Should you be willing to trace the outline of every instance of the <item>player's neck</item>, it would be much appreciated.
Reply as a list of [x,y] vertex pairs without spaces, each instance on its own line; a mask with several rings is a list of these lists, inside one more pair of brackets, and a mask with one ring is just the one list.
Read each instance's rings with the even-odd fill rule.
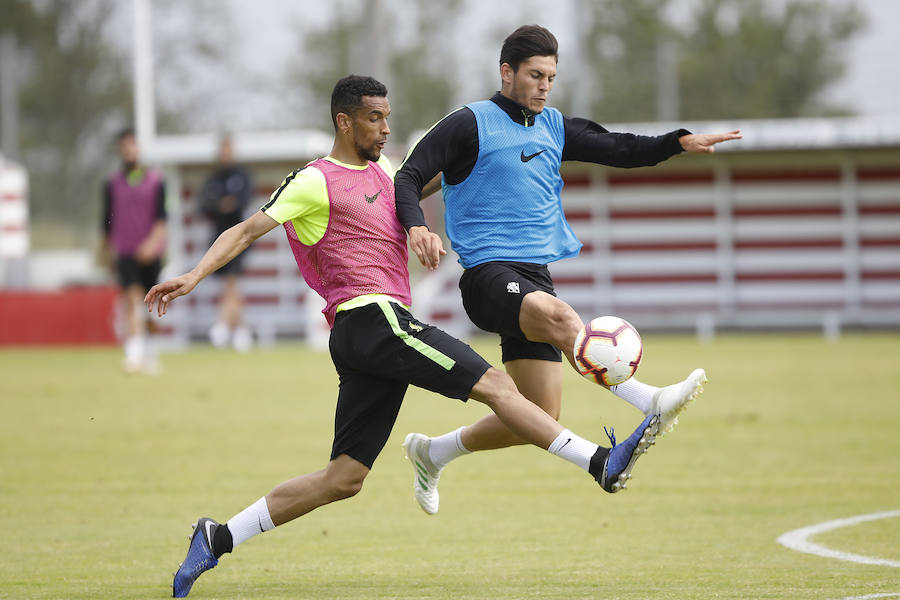
[[349,147],[336,139],[329,156],[342,163],[357,166],[367,166],[369,161],[358,153],[355,147]]

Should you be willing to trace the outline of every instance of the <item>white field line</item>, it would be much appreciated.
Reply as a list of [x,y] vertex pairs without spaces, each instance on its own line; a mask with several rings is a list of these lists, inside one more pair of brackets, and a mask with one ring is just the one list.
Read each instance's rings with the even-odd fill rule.
[[847,597],[839,600],[871,600],[883,598],[895,598],[900,597],[900,592],[896,592],[892,593],[880,593],[870,594],[859,596]]
[[[809,537],[828,531],[869,521],[896,517],[900,517],[900,510],[868,514],[830,521],[790,531],[780,536],[776,541],[789,548],[801,552],[832,558],[864,564],[879,565],[900,568],[900,561],[865,556],[831,549],[819,544],[808,541]],[[870,598],[885,597],[884,596],[863,596],[858,598]]]

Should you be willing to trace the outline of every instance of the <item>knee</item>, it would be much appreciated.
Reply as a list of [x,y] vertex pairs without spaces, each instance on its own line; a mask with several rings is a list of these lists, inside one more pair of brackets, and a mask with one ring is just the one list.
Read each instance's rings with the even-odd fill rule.
[[340,500],[349,498],[354,496],[360,492],[363,486],[363,482],[362,478],[357,480],[346,480],[335,482],[331,490],[335,500]]
[[330,501],[334,501],[346,499],[354,496],[361,491],[368,469],[350,469],[336,468],[333,462],[326,470],[324,484],[325,492]]
[[363,478],[329,478],[326,482],[326,493],[331,501],[336,501],[346,499],[354,496],[360,492],[363,486]]
[[523,302],[523,311],[520,319],[523,331],[527,334],[531,331],[543,339],[535,341],[547,341],[562,349],[571,347],[578,333],[583,326],[583,322],[574,309],[565,302],[549,294],[536,292],[526,296]]
[[490,367],[479,380],[473,390],[478,392],[478,399],[493,408],[499,403],[515,395],[518,395],[518,391],[512,378],[506,373],[495,368]]
[[559,332],[561,336],[567,338],[571,337],[572,344],[580,329],[583,327],[583,322],[575,310],[565,302],[559,301],[554,306],[550,315],[550,319],[555,330]]

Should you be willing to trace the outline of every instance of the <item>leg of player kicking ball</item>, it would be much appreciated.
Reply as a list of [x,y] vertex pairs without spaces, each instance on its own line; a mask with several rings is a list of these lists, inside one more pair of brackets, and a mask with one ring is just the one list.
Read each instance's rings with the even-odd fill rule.
[[[570,363],[576,370],[573,349],[576,336],[583,326],[583,322],[571,306],[555,297],[540,290],[526,295],[522,302],[520,317],[522,331],[530,340],[551,343],[562,351]],[[659,413],[663,432],[670,430],[677,421],[677,415],[684,410],[688,402],[696,398],[702,390],[702,385],[706,378],[702,369],[697,369],[684,381],[661,388],[642,383],[633,377],[622,384],[609,388],[613,393],[642,411],[646,415]]]
[[[417,466],[420,479],[426,483],[415,488],[416,499],[426,513],[435,514],[439,507],[438,483],[441,471],[453,459],[475,451],[495,449],[526,443],[507,428],[495,413],[467,426],[433,438],[417,433],[408,434],[404,444],[407,455]],[[584,325],[577,313],[565,302],[546,292],[534,291],[524,296],[520,311],[520,327],[530,341],[550,343],[562,351],[571,365],[575,368],[573,349],[575,338]],[[642,411],[645,416],[659,415],[661,433],[671,429],[688,403],[700,394],[706,378],[703,369],[696,369],[684,381],[661,388],[639,382],[634,377],[622,384],[608,389]],[[520,391],[530,400],[554,418],[559,418],[561,399],[561,368],[556,362],[524,359],[507,362],[506,367]]]
[[[609,435],[613,448],[605,448],[578,436],[558,423],[553,417],[521,395],[511,378],[500,370],[490,368],[472,389],[471,397],[489,406],[500,423],[514,435],[517,443],[529,443],[542,448],[584,469],[608,492],[613,493],[625,488],[637,458],[654,443],[659,430],[658,415],[647,416],[629,438],[618,445],[611,431]],[[429,456],[429,440],[419,434],[409,434],[403,444],[416,472],[414,486],[417,502],[429,515],[437,512],[437,477],[432,476],[434,466]],[[446,435],[458,439],[461,429]]]
[[472,390],[470,397],[489,406],[503,423],[521,439],[557,455],[589,472],[606,491],[613,493],[623,488],[638,457],[654,443],[659,428],[657,415],[648,416],[631,436],[621,444],[616,445],[614,437],[610,438],[613,443],[613,448],[602,447],[578,436],[560,425],[556,420],[520,394],[511,378],[501,371],[491,368],[481,377]]
[[[522,302],[520,317],[521,328],[529,340],[550,343],[562,351],[570,363],[575,368],[573,349],[575,338],[583,326],[583,322],[571,306],[555,297],[540,290],[527,294]],[[659,414],[663,432],[670,430],[677,421],[677,415],[685,409],[687,404],[702,392],[702,384],[707,380],[702,369],[696,369],[684,381],[661,388],[642,383],[633,377],[622,384],[609,388],[613,393],[642,411],[645,415]]]

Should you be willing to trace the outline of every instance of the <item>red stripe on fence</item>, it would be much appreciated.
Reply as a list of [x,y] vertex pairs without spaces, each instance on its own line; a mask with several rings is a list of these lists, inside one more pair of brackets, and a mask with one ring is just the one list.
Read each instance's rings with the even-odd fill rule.
[[733,213],[735,217],[778,217],[801,216],[840,216],[842,212],[841,206],[771,206],[757,207],[743,206],[741,207],[735,207]]
[[714,303],[704,304],[688,303],[690,304],[666,304],[662,305],[650,304],[644,305],[622,304],[617,304],[614,308],[614,314],[626,315],[632,313],[644,313],[651,312],[668,314],[686,312],[690,313],[697,312],[715,312],[719,309],[718,305]]
[[569,188],[586,187],[590,187],[592,182],[591,179],[590,174],[584,173],[570,174],[566,173],[562,173],[562,178],[565,186]]
[[843,247],[843,240],[838,238],[825,238],[821,239],[794,239],[786,240],[782,239],[748,240],[737,240],[734,245],[736,249],[788,249],[811,248],[838,248]]
[[780,281],[838,281],[843,279],[844,275],[842,271],[813,272],[806,271],[802,272],[781,272],[737,273],[736,280],[740,282],[752,282],[767,281],[771,282]]
[[617,209],[611,210],[609,214],[611,219],[631,220],[650,219],[671,219],[694,218],[713,218],[716,212],[710,208],[697,208],[695,209],[660,209],[638,210],[625,210]]
[[749,310],[774,310],[778,311],[785,310],[801,310],[805,311],[814,310],[835,310],[844,308],[844,303],[841,301],[823,301],[819,302],[799,301],[794,303],[788,302],[743,302],[737,304],[736,309],[740,311]]
[[864,280],[900,280],[900,270],[886,271],[880,271],[868,270],[861,273],[861,278]]
[[876,247],[891,247],[900,246],[900,237],[865,237],[860,240],[860,246],[869,248]]
[[279,296],[275,295],[259,295],[255,296],[245,296],[245,304],[256,305],[266,305],[277,304],[279,301]]
[[609,185],[613,187],[623,186],[637,186],[646,185],[651,186],[688,185],[709,184],[713,183],[715,179],[713,173],[674,173],[665,175],[623,174],[611,174],[608,179]]
[[774,183],[811,182],[837,182],[841,180],[841,172],[836,170],[816,170],[812,171],[802,170],[787,170],[783,171],[735,171],[732,175],[732,181],[736,183],[766,183],[770,182]]
[[668,242],[619,242],[611,244],[611,250],[615,252],[629,252],[634,251],[638,252],[651,251],[681,251],[714,250],[718,247],[716,241],[670,241]]
[[862,181],[875,181],[900,179],[900,169],[892,168],[859,168],[857,171],[857,178]]
[[257,267],[255,268],[248,268],[243,271],[243,275],[247,277],[259,277],[263,278],[268,277],[276,277],[280,271],[274,267]]
[[663,284],[668,283],[709,283],[717,281],[717,275],[714,273],[690,273],[674,274],[668,273],[666,274],[648,274],[626,275],[619,275],[613,276],[612,280],[614,284],[640,284],[659,283]]
[[574,210],[570,211],[566,211],[565,216],[568,221],[590,221],[592,218],[592,213],[588,210]]
[[900,204],[896,204],[894,205],[863,205],[859,207],[859,213],[863,215],[900,215]]
[[565,275],[561,276],[553,276],[554,285],[593,285],[594,281],[593,275]]

